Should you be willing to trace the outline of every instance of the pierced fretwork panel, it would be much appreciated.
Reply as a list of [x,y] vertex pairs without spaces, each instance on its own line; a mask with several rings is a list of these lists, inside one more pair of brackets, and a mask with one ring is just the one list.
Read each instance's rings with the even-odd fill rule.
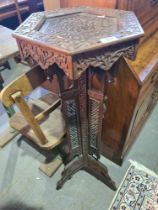
[[100,145],[99,145],[101,140],[102,128],[103,108],[103,104],[105,88],[105,80],[106,78],[105,71],[99,68],[90,68],[88,74],[89,72],[89,78],[88,85],[89,83],[88,90],[88,126],[89,146],[89,152],[91,155],[95,155],[98,159],[99,157],[99,153]]
[[84,72],[81,76],[78,81],[79,93],[80,93],[79,96],[80,112],[81,131],[82,141],[82,148],[83,154],[85,157],[88,153],[88,125],[87,108],[87,72]]
[[90,111],[89,116],[89,138],[90,146],[95,149],[97,148],[97,137],[98,131],[99,111],[99,103],[97,101],[91,100],[88,102],[90,103],[89,106]]
[[77,114],[77,110],[75,100],[71,99],[73,100],[70,100],[66,101],[66,105],[67,113],[69,128],[69,132],[71,143],[72,150],[78,147],[79,146],[79,142],[78,135],[79,137],[78,130]]

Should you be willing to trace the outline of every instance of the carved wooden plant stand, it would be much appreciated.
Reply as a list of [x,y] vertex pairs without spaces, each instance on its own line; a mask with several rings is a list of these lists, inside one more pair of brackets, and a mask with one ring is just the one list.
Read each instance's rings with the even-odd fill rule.
[[73,174],[82,169],[91,174],[114,190],[116,189],[114,183],[108,174],[108,170],[102,163],[98,161],[100,153],[100,145],[102,130],[102,117],[105,110],[106,92],[106,85],[112,81],[112,75],[109,71],[120,57],[124,56],[131,59],[135,58],[137,44],[139,37],[143,35],[143,31],[136,18],[132,12],[128,12],[116,10],[101,9],[97,9],[86,7],[81,7],[77,8],[72,8],[32,14],[13,34],[17,41],[21,54],[24,59],[31,58],[44,69],[49,79],[55,74],[58,79],[61,93],[62,107],[67,127],[67,136],[70,150],[69,161],[66,165],[61,178],[57,185],[57,189],[60,189],[66,180],[70,179]]

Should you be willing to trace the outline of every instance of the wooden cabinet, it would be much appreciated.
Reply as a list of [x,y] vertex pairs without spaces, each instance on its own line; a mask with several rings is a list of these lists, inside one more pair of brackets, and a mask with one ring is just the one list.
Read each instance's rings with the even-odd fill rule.
[[158,4],[153,2],[152,0],[133,0],[129,1],[125,0],[118,0],[118,2],[117,7],[121,9],[124,9],[134,11],[139,19],[143,25],[147,22],[154,18],[157,14],[158,16],[158,9],[157,11]]
[[117,77],[113,84],[108,85],[108,91],[107,110],[104,117],[103,135],[101,147],[103,155],[107,157],[111,160],[121,165],[123,159],[131,145],[132,145],[136,136],[140,130],[146,119],[157,101],[158,95],[158,50],[158,32],[157,32],[141,45],[138,51],[137,58],[134,62],[123,58],[117,65],[118,70]]

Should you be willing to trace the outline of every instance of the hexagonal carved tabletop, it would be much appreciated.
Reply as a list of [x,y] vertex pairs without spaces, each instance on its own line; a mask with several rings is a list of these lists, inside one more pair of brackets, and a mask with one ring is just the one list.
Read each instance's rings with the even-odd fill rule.
[[58,183],[57,188],[61,188],[65,181],[79,170],[83,169],[93,175],[98,179],[113,189],[115,189],[115,185],[109,175],[106,167],[98,161],[100,154],[100,144],[102,129],[102,119],[105,108],[106,94],[107,84],[113,81],[112,76],[109,71],[120,57],[124,56],[131,59],[135,58],[137,46],[139,39],[144,33],[138,21],[133,12],[129,12],[125,11],[108,9],[99,9],[87,7],[76,7],[78,8],[61,9],[48,12],[41,12],[32,14],[13,34],[17,41],[21,55],[24,59],[31,58],[44,69],[49,79],[56,73],[58,79],[61,93],[62,108],[67,126],[67,136],[70,153],[68,158],[69,162],[65,167],[61,179]]

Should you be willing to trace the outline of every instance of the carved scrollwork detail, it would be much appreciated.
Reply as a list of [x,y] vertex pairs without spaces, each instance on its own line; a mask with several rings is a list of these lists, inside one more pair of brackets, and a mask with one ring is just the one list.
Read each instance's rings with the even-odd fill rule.
[[31,58],[44,69],[46,69],[55,63],[61,68],[70,79],[78,79],[82,73],[90,66],[99,67],[104,70],[109,70],[112,66],[121,56],[125,56],[131,59],[135,58],[136,42],[130,40],[136,40],[144,33],[138,21],[133,12],[109,9],[96,9],[89,7],[79,7],[77,8],[72,8],[56,10],[49,12],[40,12],[32,14],[23,24],[19,26],[13,34],[17,41],[23,58]]
[[46,48],[43,47],[37,44],[32,44],[28,42],[23,40],[19,40],[18,43],[20,47],[23,59],[26,59],[30,57],[37,63],[41,66],[41,68],[46,70],[50,66],[54,64],[55,63],[61,68],[70,79],[78,79],[82,73],[83,72],[90,66],[97,67],[99,67],[104,70],[108,71],[112,66],[120,57],[124,56],[128,58],[133,59],[135,58],[137,42],[132,42],[127,44],[121,44],[105,48],[106,49],[97,50],[90,52],[80,54],[72,57],[68,55]]
[[26,59],[30,57],[37,63],[41,66],[41,68],[45,70],[49,68],[48,67],[54,64],[55,63],[62,69],[64,70],[65,74],[69,77],[71,77],[69,69],[70,71],[72,63],[71,61],[71,57],[61,53],[56,52],[40,46],[41,45],[32,44],[26,41],[22,40],[18,40],[18,43],[20,47],[21,54],[23,59]]
[[85,71],[89,66],[98,67],[99,67],[104,70],[108,71],[113,65],[120,57],[124,56],[128,58],[133,60],[135,58],[137,46],[137,42],[130,42],[132,43],[128,43],[128,45],[124,44],[121,44],[113,46],[93,52],[85,53],[83,53],[79,55],[74,56],[73,61],[74,73],[74,77],[76,78],[80,77],[80,76],[84,70]]

